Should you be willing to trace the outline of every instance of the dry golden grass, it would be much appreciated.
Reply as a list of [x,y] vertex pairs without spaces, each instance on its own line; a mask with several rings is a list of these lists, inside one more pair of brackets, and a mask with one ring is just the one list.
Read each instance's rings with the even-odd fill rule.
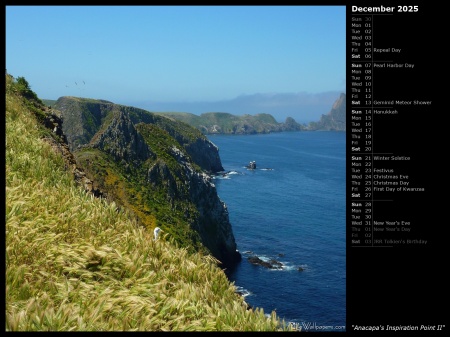
[[236,295],[234,285],[229,282],[222,270],[216,266],[212,257],[199,254],[188,254],[187,250],[179,248],[167,235],[154,243],[151,233],[136,224],[126,212],[117,210],[116,205],[88,195],[77,186],[69,173],[65,171],[63,161],[42,138],[44,134],[41,127],[24,103],[23,99],[14,92],[14,80],[7,75],[6,116],[6,331],[161,331],[257,331],[290,330],[273,313],[267,318],[261,309],[248,310],[242,298]]

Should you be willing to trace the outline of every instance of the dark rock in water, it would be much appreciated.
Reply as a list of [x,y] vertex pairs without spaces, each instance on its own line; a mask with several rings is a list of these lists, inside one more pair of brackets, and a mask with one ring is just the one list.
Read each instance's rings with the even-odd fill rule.
[[279,253],[278,255],[279,257],[283,257],[286,255],[282,253]]
[[271,268],[273,266],[270,263],[266,262],[255,256],[251,256],[253,257],[248,257],[248,261],[251,263],[255,265],[259,265],[263,266],[267,268]]
[[301,267],[298,267],[298,271],[300,272],[305,270]]
[[259,257],[255,256],[251,256],[247,258],[249,262],[255,265],[260,265],[266,268],[273,269],[282,269],[283,265],[282,263],[273,259],[266,261],[261,260]]
[[251,169],[256,169],[256,161],[251,161],[246,167],[246,168]]

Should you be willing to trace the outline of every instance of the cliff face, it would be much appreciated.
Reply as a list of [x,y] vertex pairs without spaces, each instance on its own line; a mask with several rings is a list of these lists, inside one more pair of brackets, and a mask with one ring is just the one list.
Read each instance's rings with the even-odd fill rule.
[[197,138],[193,143],[189,143],[184,146],[186,150],[197,164],[204,169],[209,172],[217,172],[224,171],[219,155],[219,150],[217,146],[211,142],[203,138]]
[[84,168],[88,177],[96,183],[94,187],[123,207],[130,209],[140,222],[150,230],[157,226],[161,227],[178,241],[183,246],[210,253],[227,266],[240,260],[240,255],[236,250],[236,245],[226,206],[219,198],[216,189],[207,172],[215,172],[223,170],[216,146],[210,142],[198,131],[183,123],[170,120],[139,109],[114,104],[110,102],[64,97],[58,100],[54,107],[62,113],[63,129],[79,166]]
[[[226,205],[218,198],[216,188],[212,181],[210,176],[195,169],[190,158],[181,150],[174,145],[169,151],[183,170],[178,175],[174,175],[167,164],[163,161],[159,161],[152,165],[148,171],[148,182],[154,186],[159,183],[164,182],[169,186],[168,193],[170,199],[185,198],[192,200],[199,215],[198,221],[193,224],[194,229],[199,233],[202,243],[208,248],[210,252],[226,265],[232,264],[240,260],[240,254],[236,252],[237,248],[229,219],[228,211]],[[181,177],[184,182],[184,186],[180,188],[177,184],[177,178]]]
[[338,99],[334,103],[330,111],[327,115],[322,115],[320,120],[317,122],[313,122],[309,124],[308,130],[345,131],[346,131],[346,96],[343,92]]
[[60,111],[65,111],[64,116],[63,131],[66,136],[70,150],[74,150],[80,145],[88,143],[101,126],[104,119],[110,112],[113,106],[112,102],[101,100],[97,101],[88,99],[84,100],[74,97],[61,97],[56,102],[53,107]]
[[92,147],[97,148],[110,155],[117,161],[121,162],[122,165],[128,165],[132,164],[137,165],[141,164],[154,155],[145,142],[142,136],[136,130],[128,115],[121,111],[115,112],[111,122],[103,132],[96,133],[89,143]]
[[64,112],[63,132],[67,135],[67,139],[71,150],[75,150],[80,146],[89,143],[96,133],[101,129],[107,126],[113,117],[112,111],[121,111],[125,113],[134,125],[142,122],[155,125],[166,131],[182,145],[188,153],[199,166],[206,171],[212,173],[223,171],[223,169],[217,147],[206,138],[200,131],[174,120],[162,117],[144,110],[137,108],[115,104],[111,102],[103,100],[97,100],[73,97],[60,97],[54,105],[54,108]]

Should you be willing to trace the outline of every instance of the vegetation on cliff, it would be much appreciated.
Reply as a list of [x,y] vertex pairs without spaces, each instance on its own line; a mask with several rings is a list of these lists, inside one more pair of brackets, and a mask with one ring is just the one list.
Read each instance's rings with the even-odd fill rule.
[[176,242],[190,251],[210,252],[227,267],[240,260],[225,205],[219,198],[214,185],[206,172],[215,172],[223,170],[217,148],[199,131],[184,123],[165,118],[141,109],[116,104],[107,101],[73,97],[60,97],[53,106],[61,112],[63,122],[62,127],[78,164],[85,171],[88,178],[93,181],[94,188],[101,190],[105,197],[130,210],[149,231],[157,226],[169,233]]
[[[178,245],[169,233],[154,243],[151,233],[137,222],[125,207],[85,192],[75,181],[73,175],[62,156],[53,149],[51,144],[62,141],[64,137],[44,126],[50,112],[37,98],[24,96],[17,80],[6,74],[6,248],[5,255],[6,277],[6,306],[5,325],[7,331],[191,331],[271,331],[292,329],[278,319],[274,311],[267,317],[261,309],[249,309],[244,301],[211,256],[198,252],[192,253]],[[110,158],[97,149],[90,149],[98,158],[105,171],[115,167],[105,162]],[[116,186],[120,190],[123,181]],[[124,173],[116,172],[113,177]]]

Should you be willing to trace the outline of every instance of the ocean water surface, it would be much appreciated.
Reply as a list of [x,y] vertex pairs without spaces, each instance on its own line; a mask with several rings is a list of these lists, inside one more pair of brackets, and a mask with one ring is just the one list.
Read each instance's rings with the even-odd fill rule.
[[[300,327],[305,331],[325,330],[330,331],[345,330],[346,310],[345,178],[345,132],[288,132],[259,135],[212,135],[207,137],[218,146],[225,174],[216,176],[214,182],[220,197],[227,205],[238,249],[242,254],[243,260],[235,269],[226,271],[228,276],[242,291],[251,306],[262,308],[267,315],[274,309],[279,317]],[[274,270],[251,264],[247,259],[251,256],[256,256],[263,260],[275,259],[283,264],[283,270]],[[256,161],[256,169],[252,170],[246,168],[250,161]]]

